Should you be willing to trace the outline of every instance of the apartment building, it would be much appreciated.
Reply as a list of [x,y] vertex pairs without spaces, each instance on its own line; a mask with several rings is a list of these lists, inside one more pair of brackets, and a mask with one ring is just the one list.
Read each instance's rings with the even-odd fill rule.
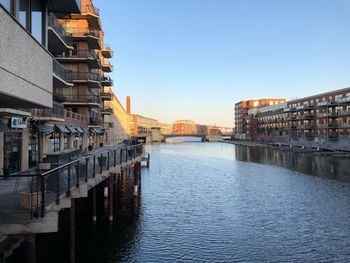
[[114,84],[107,74],[114,69],[108,59],[114,55],[109,46],[104,44],[104,38],[99,11],[93,4],[91,0],[25,0],[0,0],[0,75],[0,147],[5,150],[0,152],[0,174],[12,174],[36,166],[41,162],[63,162],[84,151],[101,146],[106,135],[104,131],[103,119],[111,109],[104,107],[104,102],[112,99],[109,88]]
[[297,145],[321,147],[332,149],[350,149],[350,88],[345,88],[294,100],[283,103],[256,109],[250,109],[248,113],[251,123],[254,123],[254,129],[251,139],[263,141],[267,141]]
[[286,100],[283,98],[265,98],[263,99],[259,99],[247,100],[241,101],[235,104],[235,119],[234,123],[235,131],[235,137],[238,139],[249,139],[251,138],[255,128],[254,126],[254,122],[252,122],[251,117],[248,113],[249,109],[256,109],[285,102]]
[[[73,0],[56,1],[38,0],[0,0],[0,7],[0,112],[0,148],[5,150],[0,151],[0,174],[6,175],[25,170],[38,164],[43,156],[43,141],[39,138],[49,130],[42,126],[33,118],[31,110],[35,108],[37,112],[48,113],[55,105],[54,88],[58,85],[69,85],[65,80],[54,61],[50,48],[56,48],[56,45],[52,46],[52,36],[48,29],[49,27],[50,15],[59,14],[80,13],[80,2]],[[65,119],[57,119],[60,121]]]
[[173,123],[173,134],[193,134],[197,133],[197,126],[195,122],[191,120],[178,120]]

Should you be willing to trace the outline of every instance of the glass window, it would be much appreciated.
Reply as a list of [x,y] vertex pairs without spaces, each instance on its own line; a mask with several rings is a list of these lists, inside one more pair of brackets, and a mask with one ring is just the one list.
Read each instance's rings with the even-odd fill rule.
[[10,12],[11,10],[11,0],[0,0],[0,4],[2,4],[5,9]]
[[29,141],[29,149],[28,147],[29,153],[29,167],[33,167],[37,165],[38,163],[39,158],[38,157],[38,142],[36,137],[31,137]]
[[29,1],[27,0],[20,0],[19,9],[19,21],[26,29],[30,30],[28,22],[29,12]]
[[42,38],[43,32],[43,23],[42,19],[43,15],[43,10],[42,1],[40,0],[32,0],[31,11],[31,32],[34,37],[38,40],[38,42],[42,43],[42,42],[43,36]]

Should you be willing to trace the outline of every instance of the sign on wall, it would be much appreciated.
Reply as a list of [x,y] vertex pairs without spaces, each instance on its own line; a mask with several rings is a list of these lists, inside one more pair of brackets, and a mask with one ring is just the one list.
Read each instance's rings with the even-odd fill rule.
[[20,128],[22,129],[27,128],[26,120],[22,118],[16,117],[12,117],[11,120],[11,128]]

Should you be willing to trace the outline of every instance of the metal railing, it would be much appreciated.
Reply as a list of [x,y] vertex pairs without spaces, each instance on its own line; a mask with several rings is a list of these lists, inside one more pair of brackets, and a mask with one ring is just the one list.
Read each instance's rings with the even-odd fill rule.
[[76,37],[92,36],[98,38],[100,38],[100,31],[96,30],[89,29],[88,27],[67,27],[67,32],[73,36]]
[[109,77],[111,76],[104,76],[101,78],[101,82],[103,82],[103,84],[108,84],[108,86],[113,86],[113,80]]
[[100,96],[94,95],[86,95],[83,94],[79,95],[64,95],[66,102],[79,103],[88,103],[101,104],[101,100]]
[[101,126],[102,124],[102,119],[101,119],[97,117],[90,117],[89,120],[89,125],[96,126]]
[[52,108],[44,109],[32,109],[32,115],[33,117],[46,118],[55,118],[64,119],[65,115],[64,112],[64,108],[63,104],[59,103],[58,103],[54,101],[53,103],[53,107]]
[[71,46],[73,41],[72,35],[68,32],[67,31],[64,26],[60,24],[56,17],[53,13],[50,13],[48,19],[48,25],[64,40],[67,45]]
[[93,50],[89,49],[83,50],[74,49],[76,50],[69,51],[68,53],[64,53],[56,56],[59,58],[83,58],[94,59],[100,61],[98,54]]
[[105,172],[118,165],[122,165],[142,155],[144,151],[142,143],[134,146],[129,146],[121,148],[116,148],[93,154],[65,164],[51,170],[45,172],[25,175],[18,175],[18,179],[23,178],[27,178],[25,189],[20,188],[20,192],[28,194],[29,206],[23,213],[30,213],[30,219],[38,219],[45,216],[47,208],[55,204],[59,205],[62,198],[71,196],[72,191],[79,188],[82,183],[86,183],[89,179]]
[[58,77],[66,81],[67,82],[71,82],[72,80],[72,71],[67,69],[60,63],[55,59],[53,59],[53,73]]
[[72,80],[88,80],[97,81],[101,81],[101,75],[99,73],[89,72],[72,72]]

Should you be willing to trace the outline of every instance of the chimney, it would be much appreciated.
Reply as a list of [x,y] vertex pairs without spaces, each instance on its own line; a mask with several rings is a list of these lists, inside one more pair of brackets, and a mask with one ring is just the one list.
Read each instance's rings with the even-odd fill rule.
[[131,114],[131,109],[130,106],[131,108],[130,101],[130,96],[127,96],[126,99],[126,110],[128,114]]

